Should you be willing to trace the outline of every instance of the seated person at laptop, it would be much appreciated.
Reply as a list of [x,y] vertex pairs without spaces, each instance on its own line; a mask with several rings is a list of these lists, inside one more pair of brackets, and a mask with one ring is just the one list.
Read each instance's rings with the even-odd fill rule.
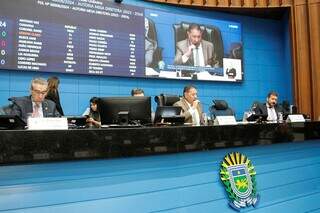
[[11,114],[14,115],[18,115],[26,123],[29,116],[34,117],[59,117],[60,115],[56,109],[56,105],[53,101],[45,99],[47,92],[48,88],[48,84],[46,80],[41,78],[36,78],[31,81],[30,91],[31,95],[23,97],[13,97],[8,100],[12,101],[12,105]]
[[88,114],[83,114],[88,117],[87,118],[86,123],[87,121],[87,127],[94,127],[98,128],[101,127],[101,119],[100,114],[98,110],[98,106],[99,100],[97,97],[94,97],[90,99],[90,111],[89,109]]
[[281,110],[277,105],[278,95],[275,91],[270,91],[272,92],[269,92],[266,99],[266,103],[260,104],[262,103],[257,104],[253,109],[254,113],[260,115],[268,115],[267,120],[268,121],[277,121],[278,119],[278,113],[282,111]]
[[182,109],[182,114],[185,118],[185,122],[187,123],[191,123],[195,126],[200,126],[200,124],[204,124],[204,123],[202,119],[202,108],[200,102],[197,98],[197,91],[196,87],[192,85],[189,85],[184,87],[183,93],[183,97],[177,102],[172,105],[175,106],[180,106]]

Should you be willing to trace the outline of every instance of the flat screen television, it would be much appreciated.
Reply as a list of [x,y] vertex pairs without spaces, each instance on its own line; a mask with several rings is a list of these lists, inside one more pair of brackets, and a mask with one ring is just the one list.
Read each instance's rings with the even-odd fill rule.
[[[146,125],[151,124],[151,97],[143,96],[138,96],[140,97],[134,96],[134,97],[131,96],[127,97],[101,97],[99,102],[99,106],[98,106],[101,118],[102,125],[107,124],[125,124],[123,123],[131,124]],[[128,120],[127,122],[120,121],[126,116],[124,115],[127,114]]]

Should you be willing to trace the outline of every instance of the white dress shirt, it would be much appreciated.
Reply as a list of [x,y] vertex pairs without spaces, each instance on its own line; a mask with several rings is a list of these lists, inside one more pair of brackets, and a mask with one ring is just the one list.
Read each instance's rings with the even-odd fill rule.
[[189,106],[189,110],[188,110],[189,112],[192,116],[192,122],[194,126],[200,126],[200,120],[199,113],[197,109],[193,107],[192,106],[191,104],[187,102],[188,106]]

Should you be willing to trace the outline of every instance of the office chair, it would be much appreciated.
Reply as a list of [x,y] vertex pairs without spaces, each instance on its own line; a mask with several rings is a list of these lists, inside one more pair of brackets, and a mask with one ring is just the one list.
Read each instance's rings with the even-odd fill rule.
[[213,100],[213,104],[209,109],[211,116],[212,119],[214,120],[216,116],[234,116],[234,111],[229,107],[227,102],[224,100]]
[[176,95],[160,94],[160,95],[155,97],[154,99],[157,104],[157,106],[171,106],[175,103],[180,100],[180,97]]
[[[213,43],[216,56],[216,60],[220,63],[218,65],[222,67],[224,54],[223,42],[221,34],[220,29],[214,26],[206,25],[201,25],[200,23],[200,27],[203,32],[203,37],[202,35],[203,40],[209,41],[209,42]],[[183,22],[176,24],[173,25],[175,36],[175,54],[176,52],[176,43],[187,38],[187,31],[191,23]]]
[[149,28],[148,32],[147,37],[150,41],[155,42],[156,46],[156,48],[154,52],[152,57],[152,61],[150,65],[148,66],[154,68],[158,68],[158,64],[162,59],[162,48],[158,47],[157,31],[156,30],[155,23],[149,18],[145,18],[147,19],[149,24]]
[[243,53],[242,48],[243,50],[242,45],[241,43],[236,42],[234,43],[233,43],[230,45],[229,58],[236,59],[242,59]]

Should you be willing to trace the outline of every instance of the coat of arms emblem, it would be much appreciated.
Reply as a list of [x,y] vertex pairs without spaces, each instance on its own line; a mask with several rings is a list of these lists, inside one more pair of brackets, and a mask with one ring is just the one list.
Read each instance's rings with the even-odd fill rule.
[[230,201],[229,204],[233,209],[238,210],[250,206],[256,206],[259,199],[259,195],[257,193],[256,185],[256,181],[255,177],[256,173],[252,164],[250,160],[244,155],[237,152],[238,153],[231,153],[225,156],[223,162],[221,163],[220,176],[221,180],[224,185]]

